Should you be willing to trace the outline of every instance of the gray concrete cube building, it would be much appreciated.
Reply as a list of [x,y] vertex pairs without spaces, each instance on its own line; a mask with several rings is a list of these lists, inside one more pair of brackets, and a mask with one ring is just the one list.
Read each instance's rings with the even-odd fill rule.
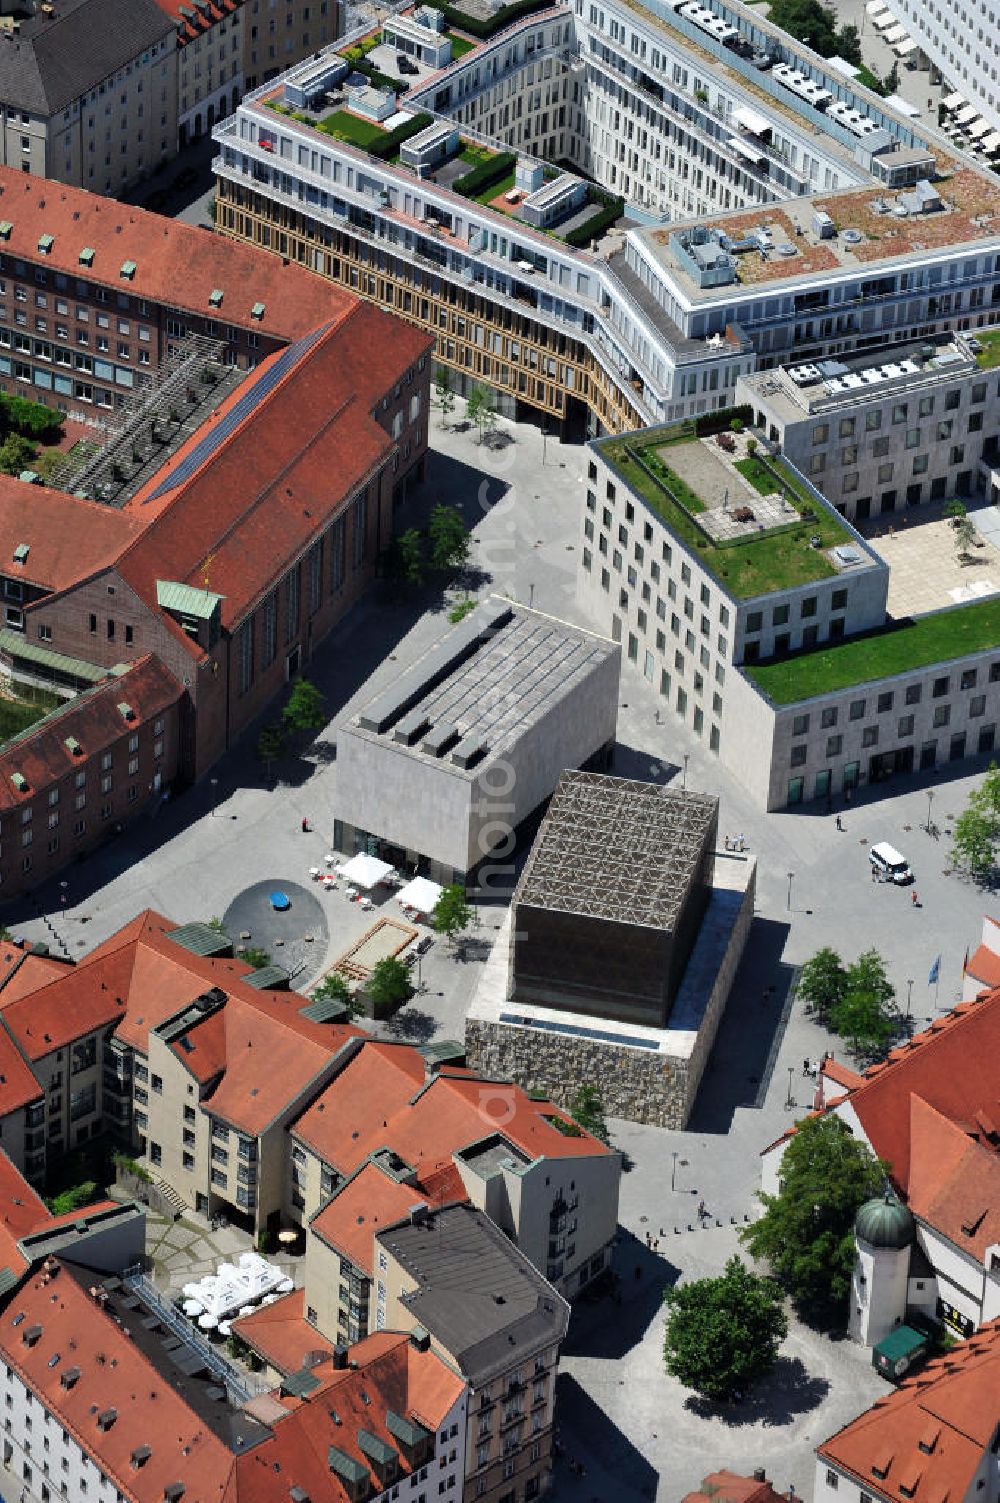
[[512,853],[516,829],[550,796],[565,768],[605,765],[615,738],[620,649],[602,637],[498,597],[492,597],[452,629],[389,688],[371,699],[338,733],[338,774],[334,844],[340,851],[375,851],[401,868],[421,871],[443,882],[466,881],[490,855],[503,862]]

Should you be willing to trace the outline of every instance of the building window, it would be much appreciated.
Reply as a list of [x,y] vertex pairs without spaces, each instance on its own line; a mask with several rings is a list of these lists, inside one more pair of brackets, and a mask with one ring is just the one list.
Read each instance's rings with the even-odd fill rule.
[[238,637],[239,671],[239,694],[246,694],[252,686],[254,675],[254,619],[251,615],[240,627]]

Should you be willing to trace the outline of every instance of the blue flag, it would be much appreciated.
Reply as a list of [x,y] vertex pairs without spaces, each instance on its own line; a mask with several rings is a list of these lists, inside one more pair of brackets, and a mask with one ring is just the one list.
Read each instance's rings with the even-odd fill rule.
[[941,957],[940,952],[933,962],[928,977],[928,985],[933,985],[938,982],[940,973]]

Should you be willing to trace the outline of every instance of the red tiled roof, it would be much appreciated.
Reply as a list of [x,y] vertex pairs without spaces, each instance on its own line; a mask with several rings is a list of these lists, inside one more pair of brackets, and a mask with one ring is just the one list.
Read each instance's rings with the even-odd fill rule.
[[[1,564],[5,575],[54,592],[65,589],[111,565],[126,545],[141,533],[146,521],[143,517],[42,486],[28,485],[13,477],[0,474],[0,535],[11,553]],[[19,543],[28,544],[28,554],[24,563],[15,562],[12,553]],[[0,168],[0,179],[8,169]]]
[[245,988],[250,998],[232,992],[222,1011],[225,1027],[225,1069],[219,1084],[205,1101],[205,1108],[241,1131],[255,1136],[263,1131],[312,1084],[329,1063],[334,1053],[351,1038],[363,1036],[362,1030],[350,1024],[314,1024],[297,1011],[306,1001],[296,993],[267,995]]
[[911,1096],[909,1210],[959,1247],[983,1262],[988,1247],[1000,1242],[1000,1159],[995,1148],[973,1140],[962,1126],[949,1120],[919,1097]]
[[956,1123],[973,1120],[977,1111],[986,1112],[1000,1125],[1000,1090],[995,1063],[1000,1051],[1000,990],[995,990],[977,1001],[961,1004],[899,1049],[892,1050],[887,1061],[868,1070],[861,1085],[851,1093],[849,1100],[875,1153],[888,1160],[896,1186],[907,1195],[910,1172],[910,1097],[917,1096]]
[[178,24],[177,40],[179,47],[209,31],[213,25],[234,13],[243,0],[213,0],[206,8],[182,5],[181,0],[155,0],[160,9]]
[[224,1503],[257,1503],[288,1496],[287,1489],[294,1483],[312,1499],[338,1503],[347,1496],[328,1462],[329,1447],[334,1446],[365,1466],[374,1492],[382,1489],[370,1459],[357,1440],[362,1429],[392,1447],[399,1457],[399,1476],[403,1483],[412,1470],[387,1423],[388,1410],[416,1422],[435,1433],[463,1393],[465,1383],[431,1351],[417,1352],[406,1335],[380,1331],[351,1347],[349,1357],[357,1366],[337,1369],[327,1360],[309,1370],[320,1385],[303,1399],[286,1398],[287,1418],[275,1422],[273,1438],[238,1458]]
[[66,974],[74,962],[49,955],[36,954],[30,949],[13,946],[0,956],[0,1007],[10,1001],[35,990],[46,982]]
[[822,1062],[821,1073],[825,1078],[832,1081],[836,1084],[851,1090],[856,1088],[863,1083],[864,1076],[858,1072],[829,1056]]
[[[30,177],[11,167],[0,167],[0,215],[13,225],[4,249],[6,255],[39,261],[38,240],[43,233],[54,237],[45,261],[54,270],[167,306],[195,313],[286,340],[295,339],[326,320],[342,318],[356,303],[355,297],[294,263],[193,226],[70,186]],[[85,246],[95,251],[92,266],[82,267],[78,257]],[[127,259],[137,267],[131,280],[122,279],[119,271]],[[224,292],[224,303],[216,311],[208,300],[215,289]],[[251,308],[258,302],[266,308],[261,319],[251,319]]]
[[30,1066],[25,1060],[15,1039],[0,1025],[0,1119],[34,1101],[42,1099],[44,1093]]
[[[446,1164],[457,1149],[499,1132],[532,1157],[560,1158],[606,1154],[610,1151],[589,1133],[566,1135],[546,1118],[569,1119],[549,1102],[534,1100],[515,1084],[488,1082],[467,1072],[447,1069],[437,1072],[422,1090],[425,1068],[422,1056],[412,1047],[368,1043],[295,1124],[294,1133],[328,1164],[349,1175],[378,1147],[389,1146],[414,1168],[427,1170]],[[391,1074],[384,1068],[387,1062],[396,1067]]]
[[[115,1322],[62,1266],[46,1285],[37,1276],[27,1282],[0,1315],[0,1347],[6,1359],[76,1441],[99,1462],[121,1492],[141,1503],[162,1503],[166,1489],[178,1480],[186,1483],[185,1503],[216,1503],[235,1462],[229,1450],[155,1369]],[[98,1413],[116,1409],[118,1418],[104,1431],[98,1426]],[[145,1444],[151,1452],[141,1467],[132,1466],[132,1452]],[[80,1378],[67,1388],[60,1379],[72,1365],[80,1369]],[[42,1332],[32,1346],[24,1343],[24,1332],[39,1326]],[[16,1328],[11,1322],[23,1315]]]
[[987,988],[1000,987],[1000,956],[993,950],[984,945],[980,944],[970,958],[966,968],[967,974]]
[[[101,751],[128,733],[130,724],[138,725],[156,717],[178,701],[185,690],[158,658],[147,655],[121,674],[80,695],[13,742],[8,742],[0,751],[0,811],[20,806],[52,783],[81,765],[84,757]],[[134,713],[134,722],[125,721],[117,705],[126,702]],[[19,773],[28,784],[23,791],[16,788],[10,778]],[[75,739],[82,751],[76,755],[67,745],[67,738]]]
[[706,1503],[710,1498],[716,1503],[780,1503],[786,1503],[786,1499],[774,1490],[770,1481],[744,1476],[724,1469],[704,1477],[701,1490],[686,1495],[681,1503]]
[[304,1318],[304,1290],[298,1289],[268,1305],[260,1305],[252,1315],[231,1322],[233,1331],[250,1344],[269,1365],[284,1375],[300,1370],[309,1354],[314,1351],[333,1352],[333,1344]]
[[0,992],[0,1021],[29,1061],[37,1061],[102,1027],[118,1021],[125,1013],[124,994],[114,984],[114,971],[80,966],[18,998],[5,1001],[5,992]]
[[[148,527],[123,554],[119,571],[153,607],[158,579],[173,579],[223,595],[222,620],[230,630],[287,569],[288,560],[305,549],[343,502],[389,457],[394,443],[370,414],[389,386],[430,346],[425,335],[405,324],[390,324],[379,310],[360,303],[295,356],[279,351],[247,378],[162,470],[126,504],[128,514],[148,517]],[[256,387],[262,391],[233,432],[213,449],[210,435]],[[194,472],[171,487],[170,476],[192,460],[203,456]],[[272,387],[274,368],[283,360],[288,367]]]
[[912,1485],[914,1503],[957,1503],[967,1496],[1000,1419],[1000,1322],[992,1321],[965,1342],[927,1365],[923,1370],[818,1447],[817,1455],[858,1479],[862,1491],[898,1502],[903,1495],[900,1484]]
[[311,1220],[310,1227],[323,1241],[345,1255],[352,1263],[370,1276],[374,1272],[373,1237],[387,1226],[404,1219],[411,1207],[421,1202],[436,1205],[467,1199],[467,1192],[458,1172],[451,1164],[416,1183],[400,1183],[377,1163],[369,1162],[347,1181]]
[[47,1208],[4,1152],[0,1149],[0,1268],[6,1268],[19,1277],[27,1270],[28,1264],[17,1245],[21,1238],[51,1222],[52,1218]]

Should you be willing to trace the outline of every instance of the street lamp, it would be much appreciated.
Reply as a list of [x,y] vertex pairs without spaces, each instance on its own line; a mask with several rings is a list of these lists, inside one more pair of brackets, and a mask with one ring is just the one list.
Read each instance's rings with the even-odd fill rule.
[[785,1107],[789,1108],[794,1104],[792,1092],[793,1088],[793,1081],[794,1065],[788,1066],[788,1087]]
[[533,599],[535,586],[534,583],[529,583],[529,608],[533,608]]
[[212,795],[211,816],[215,818],[218,782],[218,777],[212,777],[210,780],[211,791]]
[[911,1016],[911,1011],[912,989],[914,982],[912,978],[907,979],[908,993],[906,1017],[908,1021]]
[[672,1169],[671,1190],[674,1191],[676,1183],[676,1173],[677,1163],[679,1155],[678,1151],[672,1151],[672,1158],[673,1160]]
[[788,879],[787,902],[787,907],[788,911],[791,911],[792,886],[794,877],[794,872],[789,871],[787,875]]
[[931,816],[934,793],[934,789],[929,789],[927,794],[928,800],[927,818],[925,828],[928,834],[931,830]]
[[686,783],[689,757],[689,753],[683,753],[683,772],[682,789],[686,792]]

